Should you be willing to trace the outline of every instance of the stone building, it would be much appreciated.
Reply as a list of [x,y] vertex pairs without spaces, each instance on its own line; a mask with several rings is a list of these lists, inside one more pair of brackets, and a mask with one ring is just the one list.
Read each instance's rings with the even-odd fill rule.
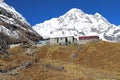
[[67,45],[75,42],[76,41],[78,40],[76,39],[72,36],[67,36],[69,37],[62,37],[50,38],[50,44],[52,45],[56,44],[63,45]]
[[68,36],[66,37],[62,37],[50,38],[50,39],[49,43],[50,41],[50,45],[56,45],[54,44],[63,45],[67,45],[72,43],[85,44],[89,42],[95,42],[99,40],[99,37],[97,36],[79,36],[77,40],[77,38],[74,38],[74,36]]

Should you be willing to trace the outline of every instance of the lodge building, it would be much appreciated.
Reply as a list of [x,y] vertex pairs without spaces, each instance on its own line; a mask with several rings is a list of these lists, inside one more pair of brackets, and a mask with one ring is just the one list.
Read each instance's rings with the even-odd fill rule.
[[97,36],[79,36],[78,39],[73,36],[69,36],[65,37],[62,37],[50,38],[50,44],[53,45],[57,44],[60,45],[67,45],[73,43],[84,44],[90,42],[95,42],[99,40],[99,37]]
[[72,36],[67,36],[69,37],[62,37],[50,38],[50,44],[52,45],[57,44],[62,45],[66,44],[67,45],[73,43],[77,41],[77,39]]
[[90,42],[95,42],[99,40],[99,37],[97,36],[79,36],[78,38],[78,42],[76,43],[80,44],[84,44]]

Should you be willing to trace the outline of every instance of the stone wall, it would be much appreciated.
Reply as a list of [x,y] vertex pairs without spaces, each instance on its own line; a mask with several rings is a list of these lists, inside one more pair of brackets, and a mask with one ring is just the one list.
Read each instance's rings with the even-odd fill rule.
[[81,39],[77,40],[76,38],[72,37],[60,37],[56,38],[50,38],[50,45],[53,45],[57,44],[61,45],[65,45],[73,43],[81,44],[85,44],[89,42],[95,42],[99,40],[100,39],[96,37],[88,39],[83,39],[79,40]]
[[67,37],[61,37],[59,38],[58,39],[58,44],[62,45],[66,44],[66,41]]
[[58,44],[58,38],[50,38],[50,43],[51,45]]
[[50,44],[52,45],[57,44],[62,45],[66,45],[74,42],[75,41],[76,41],[74,37],[72,36],[68,37],[62,37],[54,38],[50,38]]

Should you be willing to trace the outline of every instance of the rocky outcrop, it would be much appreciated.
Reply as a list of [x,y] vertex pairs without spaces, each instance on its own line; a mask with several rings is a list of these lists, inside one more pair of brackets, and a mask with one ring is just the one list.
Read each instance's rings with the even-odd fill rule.
[[12,7],[8,5],[3,1],[1,1],[0,4],[0,38],[4,38],[4,39],[8,44],[15,43],[26,42],[31,43],[29,42],[36,41],[41,39],[43,38],[39,35],[38,34],[37,32],[33,30],[31,26],[20,13],[19,13]]
[[4,55],[1,56],[6,57],[7,51],[8,47],[9,49],[9,44],[13,44],[24,43],[24,44],[26,43],[31,45],[35,44],[33,42],[41,39],[43,38],[39,35],[38,34],[36,31],[34,31],[30,24],[25,20],[25,18],[12,7],[8,5],[4,2],[4,0],[0,1],[0,53]]
[[10,46],[5,42],[6,41],[0,38],[0,58],[2,58],[3,59],[8,57],[8,53],[7,50]]

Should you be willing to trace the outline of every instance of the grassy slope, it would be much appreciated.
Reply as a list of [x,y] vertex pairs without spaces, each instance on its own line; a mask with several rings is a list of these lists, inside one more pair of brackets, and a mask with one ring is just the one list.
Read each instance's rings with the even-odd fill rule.
[[[27,69],[22,69],[17,72],[19,72],[19,76],[16,77],[8,75],[0,75],[0,79],[4,78],[9,78],[9,80],[32,80],[73,80],[119,80],[120,78],[120,43],[116,43],[100,42],[102,41],[95,43],[90,43],[83,45],[72,44],[67,46],[61,46],[57,45],[49,46],[51,45],[45,46],[43,46],[39,48],[38,47],[39,51],[36,55],[40,60],[39,62],[34,64]],[[10,50],[11,56],[8,60],[0,60],[1,61],[9,64],[10,62],[11,66],[23,64],[23,62],[28,61],[34,61],[35,56],[29,56],[24,54],[24,52],[27,50],[19,47],[17,47],[15,48]],[[19,60],[19,63],[11,63],[11,62],[13,62],[17,60],[15,59]],[[59,66],[60,67],[62,66],[65,68],[59,70]],[[1,66],[3,67],[9,67],[9,65],[7,65]]]
[[[86,68],[86,72],[88,70],[89,72],[89,69],[92,74],[92,69],[95,70],[95,74],[93,70],[93,74],[92,76],[96,74],[97,73],[101,72],[102,74],[102,71],[104,76],[105,72],[107,76],[107,73],[110,73],[109,76],[113,74],[111,73],[115,74],[115,75],[120,76],[120,43],[114,43],[102,42],[98,42],[96,43],[89,43],[85,45],[80,45],[74,44],[67,46],[56,46],[58,45],[52,46],[45,46],[40,49],[39,55],[40,57],[45,59],[48,58],[50,60],[62,61],[64,62],[73,64],[74,63],[75,65],[79,65],[81,67]],[[77,57],[72,56],[75,54],[77,54]]]
[[[67,46],[44,46],[40,48],[39,57],[44,58],[48,58],[56,60],[64,61],[71,62],[69,61],[86,66],[88,66],[92,68],[107,70],[119,69],[120,67],[120,43],[114,43],[102,42],[98,42],[96,43],[89,43],[85,45],[78,45],[74,44]],[[77,54],[77,57],[74,58],[73,54]]]

